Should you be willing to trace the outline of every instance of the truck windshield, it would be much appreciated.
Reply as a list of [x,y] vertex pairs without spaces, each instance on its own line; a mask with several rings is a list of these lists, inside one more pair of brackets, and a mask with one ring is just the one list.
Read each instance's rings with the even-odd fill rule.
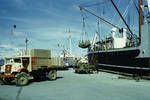
[[6,58],[5,61],[5,63],[12,63],[13,61],[13,59],[11,58]]
[[15,58],[14,61],[16,63],[21,63],[21,59],[19,58]]

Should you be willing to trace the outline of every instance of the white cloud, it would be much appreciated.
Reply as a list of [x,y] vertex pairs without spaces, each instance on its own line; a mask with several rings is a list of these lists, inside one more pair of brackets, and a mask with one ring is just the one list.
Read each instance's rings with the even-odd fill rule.
[[0,48],[12,48],[12,45],[8,44],[2,44],[1,43]]
[[15,45],[9,44],[0,44],[0,50],[1,48],[0,55],[3,57],[8,57],[13,55],[16,54],[20,53],[22,49],[20,48],[22,47],[16,47]]
[[25,33],[23,32],[19,32],[13,31],[13,35],[18,37],[22,36],[20,37],[25,37]]

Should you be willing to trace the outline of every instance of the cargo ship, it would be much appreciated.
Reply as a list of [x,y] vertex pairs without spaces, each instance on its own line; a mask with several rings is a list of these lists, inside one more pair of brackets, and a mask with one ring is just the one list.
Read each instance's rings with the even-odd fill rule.
[[[124,18],[119,9],[115,3],[114,0],[109,0],[122,20],[124,22],[125,26],[124,28],[119,28],[115,25],[111,23],[104,18],[92,12],[82,5],[78,6],[80,7],[80,10],[85,11],[89,13],[103,21],[113,26],[114,27],[110,30],[111,36],[104,39],[98,41],[93,44],[85,42],[80,44],[79,46],[85,48],[87,47],[88,49],[88,60],[90,64],[94,64],[97,65],[98,68],[103,69],[116,71],[128,73],[145,75],[149,75],[150,73],[150,0],[146,0],[144,1],[148,4],[144,5],[143,2],[143,0],[138,0],[138,4],[137,4],[136,8],[138,12],[138,35],[135,35],[135,33],[133,33],[130,27],[130,26]],[[120,33],[120,37],[118,37],[117,38],[116,33]]]

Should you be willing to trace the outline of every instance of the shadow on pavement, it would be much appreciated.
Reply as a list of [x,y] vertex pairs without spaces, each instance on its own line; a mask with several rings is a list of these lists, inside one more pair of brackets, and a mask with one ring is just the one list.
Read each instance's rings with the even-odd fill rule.
[[27,85],[34,83],[34,82],[38,82],[51,81],[56,81],[60,79],[63,79],[65,77],[57,77],[57,79],[55,80],[49,80],[48,78],[44,78],[37,80],[33,79],[29,80],[29,84]]
[[[30,79],[28,84],[26,85],[29,85],[35,82],[42,82],[47,81],[52,81],[48,79],[49,78],[42,78],[37,80],[33,79]],[[16,85],[14,80],[13,82],[12,80],[12,82],[8,84],[5,84],[1,81],[0,80],[0,85]],[[55,81],[65,78],[63,77],[57,77],[57,79],[56,80],[52,80],[53,81]],[[0,98],[0,100],[1,100],[1,99]]]

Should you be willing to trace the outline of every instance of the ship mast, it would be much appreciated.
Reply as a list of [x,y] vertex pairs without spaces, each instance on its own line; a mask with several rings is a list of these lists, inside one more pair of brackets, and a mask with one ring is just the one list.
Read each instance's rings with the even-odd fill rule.
[[143,23],[143,13],[142,9],[143,1],[142,0],[138,0],[139,12],[139,45],[141,42],[141,26]]

